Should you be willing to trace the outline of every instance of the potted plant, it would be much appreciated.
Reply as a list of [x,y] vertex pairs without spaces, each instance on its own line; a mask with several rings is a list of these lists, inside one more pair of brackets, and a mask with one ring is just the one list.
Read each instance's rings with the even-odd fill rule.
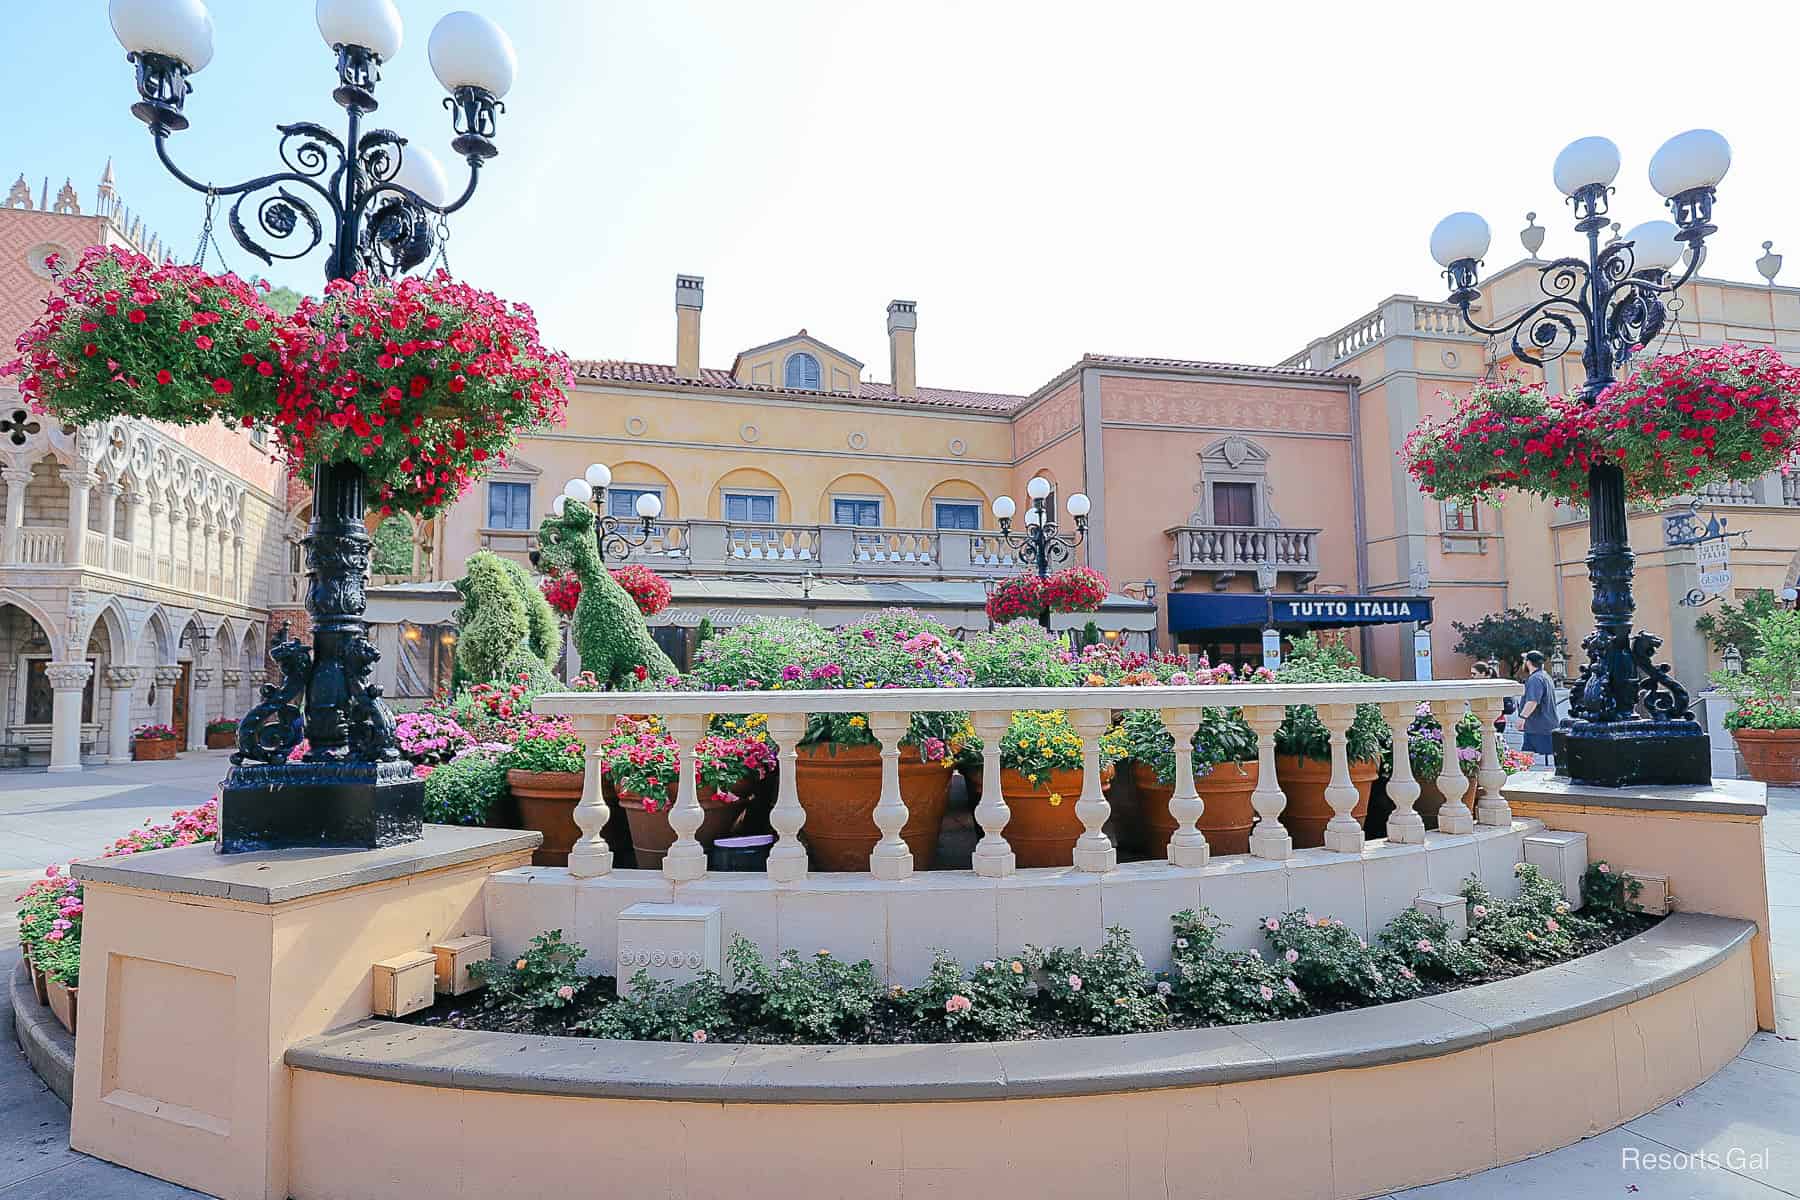
[[[1255,813],[1251,800],[1259,775],[1256,736],[1237,708],[1205,708],[1191,753],[1196,786],[1205,806],[1198,826],[1214,854],[1247,854]],[[1176,774],[1175,743],[1156,709],[1127,711],[1121,724],[1143,813],[1149,857],[1166,858],[1168,845],[1178,825],[1170,812]]]
[[62,875],[54,865],[20,897],[19,937],[33,975],[34,991],[40,1003],[46,1003],[70,1034],[76,1033],[83,900],[80,882]]
[[645,617],[654,616],[667,608],[672,599],[672,588],[667,580],[649,567],[641,564],[629,564],[610,571],[611,576],[634,602]]
[[1800,684],[1800,611],[1774,610],[1757,619],[1756,628],[1760,644],[1758,650],[1745,661],[1741,673],[1719,672],[1713,682],[1735,702],[1723,723],[1730,730],[1752,778],[1765,783],[1788,786],[1800,784]]
[[218,718],[208,722],[205,728],[205,745],[207,749],[226,749],[235,748],[237,741],[237,720],[230,718]]
[[[988,630],[976,633],[965,639],[963,649],[972,687],[1072,687],[1079,677],[1072,657],[1062,641],[1032,619],[1010,619]],[[982,762],[978,743],[969,737],[958,759],[957,771],[962,774],[971,800],[979,801],[983,783]]]
[[[654,718],[622,718],[601,748],[602,768],[626,814],[638,867],[649,869],[659,868],[676,835],[668,818],[678,793],[681,765],[678,744]],[[775,769],[774,751],[764,737],[753,734],[706,734],[696,746],[697,792],[704,817],[695,838],[706,848],[731,831],[742,813],[741,803],[758,781]]]
[[[1330,734],[1313,705],[1290,705],[1276,735],[1277,781],[1287,800],[1281,818],[1297,848],[1323,846],[1324,830],[1335,813],[1323,794],[1331,779]],[[1359,795],[1350,815],[1360,823],[1367,815],[1372,786],[1380,771],[1384,749],[1390,738],[1379,708],[1373,704],[1358,705],[1347,738],[1350,779]],[[1278,683],[1328,683],[1368,681],[1372,678],[1355,668],[1353,656],[1341,646],[1326,645],[1309,634],[1295,641],[1290,658],[1275,672]]]
[[[1083,740],[1073,729],[1064,710],[1015,712],[1001,743],[1001,785],[1011,815],[1003,833],[1021,867],[1072,866],[1073,850],[1084,828],[1074,809],[1083,792]],[[1120,726],[1112,726],[1101,738],[1102,783],[1110,782],[1115,764],[1127,751],[1126,733]]]
[[396,740],[402,755],[417,767],[433,767],[449,763],[460,753],[476,744],[475,739],[452,717],[426,711],[400,713],[396,719]]
[[424,778],[424,820],[430,823],[510,828],[518,825],[514,812],[504,804],[508,791],[507,772],[498,760],[512,748],[501,743],[481,743],[460,750],[447,763],[416,765],[414,770]]
[[133,759],[137,761],[157,761],[171,759],[179,752],[176,732],[172,727],[162,724],[143,724],[133,729],[132,740]]
[[570,849],[581,835],[572,815],[583,791],[585,753],[583,744],[567,717],[530,716],[524,719],[509,748],[498,757],[498,765],[505,771],[508,788],[517,803],[522,827],[543,833],[543,842],[532,858],[535,866],[566,866]]
[[[1409,759],[1413,777],[1420,787],[1420,794],[1413,807],[1428,828],[1436,828],[1437,813],[1446,799],[1438,782],[1442,769],[1445,748],[1442,727],[1428,704],[1421,703],[1409,728],[1408,737]],[[1460,717],[1455,726],[1455,752],[1464,777],[1473,781],[1479,772],[1481,721],[1472,711]],[[1473,793],[1465,793],[1464,802],[1474,808]]]

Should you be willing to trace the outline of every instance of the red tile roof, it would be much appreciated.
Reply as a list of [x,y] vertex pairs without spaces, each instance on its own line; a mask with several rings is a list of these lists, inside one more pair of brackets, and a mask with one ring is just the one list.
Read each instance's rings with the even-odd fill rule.
[[726,370],[702,368],[699,379],[682,379],[671,365],[611,360],[584,360],[573,364],[578,382],[617,382],[696,386],[758,393],[802,399],[858,400],[892,404],[1007,414],[1027,403],[1027,396],[919,386],[914,397],[900,397],[888,383],[863,382],[859,394],[821,390],[806,390],[739,382]]

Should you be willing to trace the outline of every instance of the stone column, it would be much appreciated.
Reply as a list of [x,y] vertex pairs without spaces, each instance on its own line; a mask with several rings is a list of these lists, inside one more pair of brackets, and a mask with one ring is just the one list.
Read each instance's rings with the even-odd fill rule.
[[148,541],[150,559],[148,577],[153,580],[160,581],[159,565],[161,536],[160,532],[161,518],[167,507],[159,491],[151,497],[149,503],[149,519],[147,523]]
[[205,725],[208,720],[206,690],[211,681],[211,671],[195,667],[190,673],[190,700],[187,731],[188,749],[203,749],[205,742]]
[[245,579],[243,566],[245,539],[242,532],[232,534],[233,586],[231,590],[232,597],[240,603],[247,602],[249,598]]
[[101,569],[113,570],[113,548],[116,535],[118,500],[123,488],[115,479],[106,484],[101,493],[106,506],[103,516],[103,530],[104,542]]
[[108,763],[114,764],[132,762],[131,745],[131,704],[133,691],[143,675],[140,667],[133,666],[111,666],[106,673],[106,683],[110,689]]
[[154,719],[154,723],[173,727],[173,707],[174,687],[181,679],[181,669],[177,664],[158,665],[154,670],[154,676],[158,691]]
[[237,690],[243,681],[243,674],[240,670],[224,669],[221,672],[222,685],[221,708],[220,716],[235,719],[241,714],[241,710],[247,706],[242,703],[242,699],[237,694]]
[[212,575],[215,548],[218,542],[218,526],[208,519],[203,528],[202,555],[202,576],[194,591],[213,594]]
[[205,581],[203,572],[196,578],[195,545],[197,532],[202,524],[198,511],[189,510],[186,519],[187,536],[186,541],[188,576],[188,589],[197,594],[204,593]]
[[[125,527],[123,537],[130,547],[130,557],[128,561],[128,574],[138,576],[138,553],[142,537],[141,527],[143,523],[142,517],[149,497],[143,491],[133,490],[125,496]],[[153,541],[147,568],[142,577],[154,577],[155,571]]]
[[69,490],[67,531],[65,541],[64,563],[70,566],[80,566],[83,562],[83,550],[88,523],[90,495],[91,489],[98,479],[94,473],[82,466],[66,467],[63,474]]
[[53,661],[46,666],[46,676],[53,689],[52,732],[49,772],[72,772],[81,770],[80,749],[83,690],[93,671],[92,665],[84,661]]
[[19,535],[23,525],[25,494],[27,486],[33,477],[30,469],[8,468],[0,473],[7,485],[3,553],[0,559],[10,564],[19,560]]

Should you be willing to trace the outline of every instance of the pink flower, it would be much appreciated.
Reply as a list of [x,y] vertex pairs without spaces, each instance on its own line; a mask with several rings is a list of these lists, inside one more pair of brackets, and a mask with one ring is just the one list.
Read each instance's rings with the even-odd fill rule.
[[705,1043],[708,1039],[708,1034],[704,1029],[694,1030],[691,1039],[694,1043]]
[[945,1011],[949,1014],[961,1013],[969,1011],[973,1005],[969,998],[960,994],[954,994],[945,1001]]
[[1611,870],[1609,865],[1603,862],[1598,865],[1598,869],[1601,874],[1610,874]]
[[1300,990],[1295,982],[1292,978],[1286,978],[1284,982],[1289,991],[1296,996],[1300,995]]
[[1173,686],[1188,686],[1191,682],[1190,677],[1187,673],[1178,671],[1174,673],[1170,676],[1169,683]]
[[1273,989],[1266,985],[1262,985],[1259,989],[1259,993],[1263,1002],[1269,1002],[1273,1000],[1274,994]]
[[1478,904],[1472,908],[1472,915],[1477,919],[1484,919],[1488,914],[1487,906]]
[[1556,932],[1560,930],[1560,926],[1554,917],[1548,917],[1545,921],[1546,929],[1551,932]]
[[1280,927],[1280,923],[1278,919],[1273,917],[1265,918],[1264,925],[1265,929],[1271,932],[1279,931]]
[[575,993],[574,987],[567,985],[563,985],[557,989],[556,995],[561,999],[565,1001],[572,1000]]
[[1429,939],[1421,938],[1416,944],[1416,949],[1421,952],[1427,953],[1431,953],[1434,949],[1433,945]]
[[1296,949],[1289,948],[1285,953],[1284,957],[1288,963],[1292,964],[1297,962],[1299,958],[1299,954]]
[[1082,980],[1077,974],[1070,974],[1067,980],[1069,987],[1075,991],[1080,991],[1083,985]]

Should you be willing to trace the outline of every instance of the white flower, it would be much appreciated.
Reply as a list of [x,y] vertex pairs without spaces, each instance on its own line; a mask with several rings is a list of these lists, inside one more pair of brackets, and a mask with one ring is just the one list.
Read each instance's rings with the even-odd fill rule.
[[1156,989],[1159,995],[1166,997],[1172,993],[1172,985],[1166,981],[1159,981],[1156,985]]
[[705,1043],[708,1039],[708,1033],[703,1029],[696,1029],[692,1035],[692,1041],[696,1043]]
[[1183,938],[1177,938],[1175,944],[1178,949],[1187,949],[1189,944],[1187,939]]
[[1075,974],[1070,974],[1067,979],[1068,984],[1071,989],[1075,991],[1080,991],[1083,985],[1081,977]]

